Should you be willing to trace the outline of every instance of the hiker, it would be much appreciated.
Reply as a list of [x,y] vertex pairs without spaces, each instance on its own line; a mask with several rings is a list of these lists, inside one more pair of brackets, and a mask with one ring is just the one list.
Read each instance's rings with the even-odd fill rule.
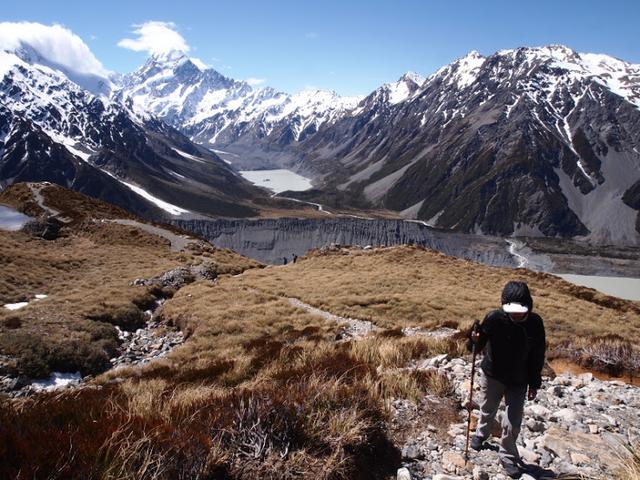
[[287,257],[285,257],[287,256],[283,257],[283,265],[287,265]]
[[295,264],[297,261],[298,257],[294,252],[293,257],[293,263]]
[[522,421],[525,397],[530,401],[534,400],[541,385],[541,372],[544,364],[545,350],[545,332],[543,322],[540,316],[533,312],[533,301],[527,284],[523,282],[509,281],[504,288],[501,297],[502,308],[488,313],[476,331],[472,330],[468,344],[469,351],[475,346],[477,352],[484,351],[481,368],[484,374],[480,380],[484,398],[480,405],[480,416],[476,430],[471,440],[471,447],[478,451],[482,449],[484,443],[490,436],[492,424],[501,401],[504,396],[506,409],[502,420],[502,432],[499,451],[500,461],[506,473],[512,478],[519,478],[525,468],[520,458],[516,444]]

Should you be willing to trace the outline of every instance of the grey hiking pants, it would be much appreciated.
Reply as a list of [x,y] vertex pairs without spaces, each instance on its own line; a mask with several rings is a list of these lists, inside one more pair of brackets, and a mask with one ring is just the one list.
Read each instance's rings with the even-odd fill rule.
[[500,444],[499,455],[502,462],[516,465],[520,462],[520,458],[516,443],[522,422],[525,399],[527,391],[527,386],[507,386],[497,380],[482,374],[480,380],[483,392],[483,396],[480,406],[480,416],[475,435],[483,440],[487,440],[491,434],[491,427],[502,399],[504,396],[506,409],[501,426],[502,431]]

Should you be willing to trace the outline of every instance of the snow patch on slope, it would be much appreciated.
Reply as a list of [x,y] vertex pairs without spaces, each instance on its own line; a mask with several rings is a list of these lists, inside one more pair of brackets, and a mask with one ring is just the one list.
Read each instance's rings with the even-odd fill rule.
[[118,181],[134,192],[157,206],[163,210],[171,214],[176,216],[190,212],[187,210],[162,200],[154,196],[139,186],[124,181],[106,170],[102,170],[102,171]]

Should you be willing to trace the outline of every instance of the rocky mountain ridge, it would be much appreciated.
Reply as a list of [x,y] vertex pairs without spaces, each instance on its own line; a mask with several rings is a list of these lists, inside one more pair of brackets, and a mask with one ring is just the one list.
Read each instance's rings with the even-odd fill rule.
[[151,56],[140,69],[122,78],[115,97],[142,115],[149,114],[156,116],[182,131],[195,141],[209,147],[223,149],[240,140],[244,144],[250,139],[254,142],[268,141],[273,143],[285,145],[303,140],[314,133],[323,125],[329,124],[355,108],[360,98],[356,97],[340,97],[334,92],[316,89],[307,89],[293,95],[277,91],[271,87],[253,88],[248,82],[235,80],[201,64],[183,52],[175,51],[165,54]]
[[245,169],[286,167],[313,176],[318,187],[345,202],[392,209],[442,228],[485,234],[574,237],[597,243],[635,245],[640,241],[637,192],[640,179],[640,158],[637,129],[640,113],[640,67],[602,54],[579,53],[560,44],[541,47],[504,50],[486,57],[474,51],[425,78],[411,72],[360,99],[342,99],[325,91],[289,96],[267,88],[254,90],[246,83],[228,79],[214,70],[196,66],[185,54],[174,53],[169,60],[153,58],[137,72],[127,77],[119,96],[167,120],[198,142],[219,150],[222,156]]
[[406,102],[383,109],[373,107],[362,111],[355,117],[345,117],[303,143],[299,152],[303,162],[314,167],[322,177],[326,188],[333,188],[352,198],[365,198],[369,203],[402,212],[406,217],[422,219],[435,226],[474,233],[576,237],[600,243],[638,244],[640,228],[636,198],[640,179],[640,156],[638,142],[640,67],[604,55],[580,54],[562,45],[502,51],[486,57],[475,52],[435,72]]

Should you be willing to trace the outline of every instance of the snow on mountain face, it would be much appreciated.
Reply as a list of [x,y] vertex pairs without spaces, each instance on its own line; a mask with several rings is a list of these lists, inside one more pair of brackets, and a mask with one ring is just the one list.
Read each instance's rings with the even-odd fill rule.
[[349,97],[342,98],[333,92],[312,89],[291,95],[268,88],[254,89],[247,82],[230,79],[210,68],[205,68],[182,52],[172,52],[162,57],[154,56],[139,70],[125,77],[116,98],[130,103],[137,112],[156,115],[188,134],[201,143],[213,145],[227,145],[243,135],[251,134],[258,138],[265,138],[275,131],[289,125],[292,140],[299,141],[308,130],[316,131],[322,125],[332,121],[355,107],[360,99]]
[[395,82],[384,84],[359,102],[357,107],[349,112],[350,116],[356,117],[363,114],[372,116],[374,118],[378,117],[381,112],[404,102],[412,98],[418,93],[426,78],[414,72],[407,72]]
[[99,144],[98,136],[94,124],[101,121],[105,116],[113,115],[115,106],[105,100],[96,97],[68,79],[64,74],[44,65],[31,65],[16,54],[0,51],[0,105],[10,110],[15,115],[34,120],[55,142],[65,145],[70,152],[85,160]]
[[[94,95],[69,79],[64,72],[38,63],[29,63],[15,53],[0,52],[0,187],[19,181],[51,181],[116,204],[142,215],[157,217],[167,212],[175,216],[189,211],[220,215],[244,216],[256,213],[250,200],[261,194],[213,153],[195,145],[180,133],[149,115],[137,116],[120,103]],[[177,149],[200,159],[197,163],[176,153]]]
[[408,72],[404,74],[401,78],[405,79],[410,80],[417,85],[420,86],[426,81],[426,77],[416,72],[412,71],[408,71]]
[[175,125],[183,125],[203,110],[210,110],[222,103],[247,95],[251,89],[248,85],[229,79],[210,69],[201,69],[202,65],[180,52],[175,51],[162,55],[154,55],[137,71],[123,78],[121,87],[116,98],[132,102],[133,109],[140,114],[153,114]]
[[472,84],[476,79],[479,71],[485,60],[483,56],[476,51],[472,51],[466,56],[449,65],[445,66],[440,69],[433,75],[429,79],[436,77],[444,77],[447,83],[454,83],[458,89],[462,89]]
[[412,96],[424,82],[425,78],[413,72],[409,72],[404,75],[396,82],[384,85],[382,88],[387,90],[388,94],[387,100],[389,104],[394,105],[403,102]]

